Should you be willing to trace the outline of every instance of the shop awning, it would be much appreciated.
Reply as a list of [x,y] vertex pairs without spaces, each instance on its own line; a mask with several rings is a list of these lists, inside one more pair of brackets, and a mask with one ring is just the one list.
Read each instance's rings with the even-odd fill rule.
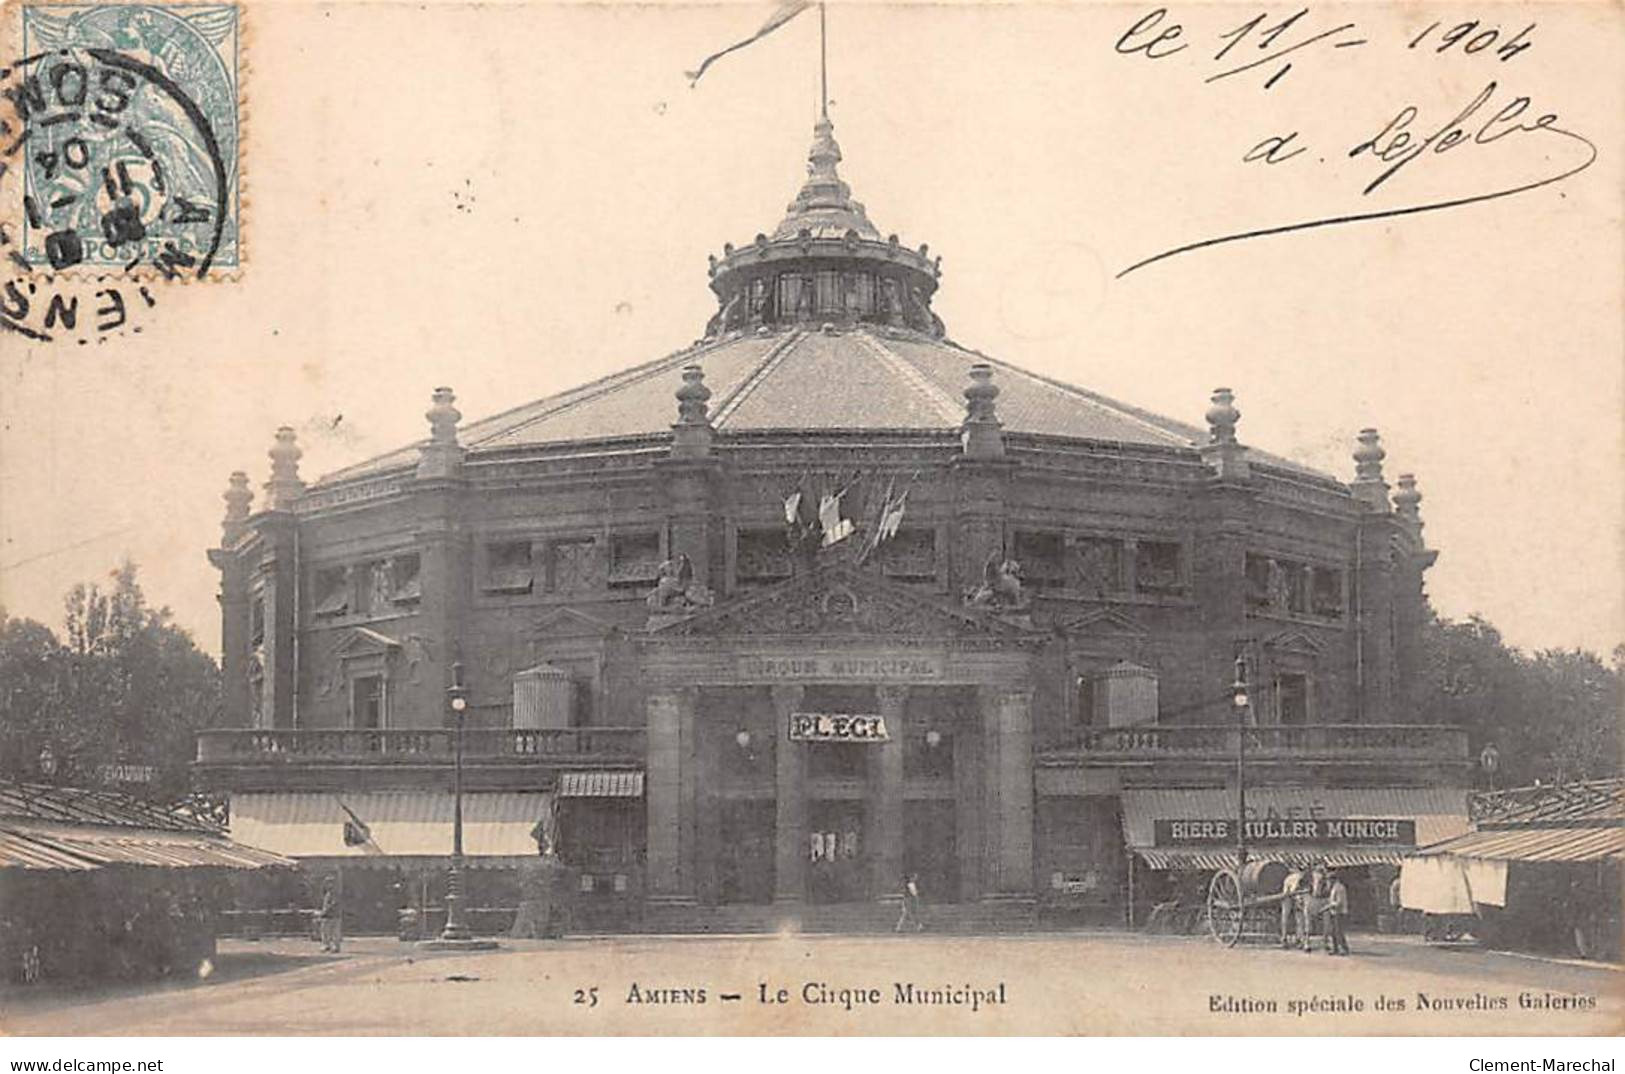
[[[1406,852],[1400,849],[1351,849],[1331,852],[1322,847],[1273,847],[1249,853],[1250,857],[1262,857],[1293,865],[1305,866],[1322,861],[1334,868],[1375,864],[1400,864]],[[1216,871],[1233,868],[1236,862],[1236,851],[1136,848],[1133,853],[1148,867],[1159,870]]]
[[[448,791],[346,793],[284,792],[236,794],[232,796],[230,830],[234,840],[294,858],[368,858],[406,856],[444,857],[450,853],[453,835],[453,797]],[[463,796],[464,854],[469,857],[535,857],[538,846],[531,832],[550,809],[551,794],[544,792],[475,793]]]
[[[1358,788],[1258,787],[1246,792],[1250,818],[1287,820],[1317,818],[1325,821],[1396,820],[1414,823],[1414,843],[1347,845],[1334,842],[1262,843],[1251,848],[1252,855],[1298,864],[1321,860],[1337,866],[1396,864],[1418,847],[1459,836],[1469,830],[1465,790],[1434,788]],[[1193,789],[1133,789],[1122,791],[1123,827],[1126,846],[1153,869],[1217,869],[1234,865],[1234,845],[1158,845],[1158,821],[1233,820],[1236,807],[1235,791],[1222,788]]]
[[0,828],[0,865],[33,869],[85,870],[113,864],[133,864],[174,868],[211,867],[245,869],[295,864],[286,858],[219,837],[204,834],[124,827],[95,827],[19,822]]
[[1625,860],[1625,827],[1602,827],[1589,826],[1570,828],[1541,828],[1475,831],[1423,849],[1418,853],[1423,856],[1448,855],[1471,858],[1526,862],[1586,862],[1610,859]]
[[558,793],[560,798],[606,797],[641,797],[643,793],[644,774],[640,771],[566,771],[559,774]]

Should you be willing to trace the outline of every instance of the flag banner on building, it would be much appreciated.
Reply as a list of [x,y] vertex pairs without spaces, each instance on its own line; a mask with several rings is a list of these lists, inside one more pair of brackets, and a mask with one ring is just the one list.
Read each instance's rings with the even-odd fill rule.
[[793,741],[820,742],[884,742],[890,739],[883,717],[877,714],[851,714],[795,712],[790,715],[789,738]]
[[772,13],[755,33],[750,36],[706,57],[696,69],[684,73],[693,88],[709,67],[720,58],[749,45],[771,33],[811,6],[810,0],[785,0]]

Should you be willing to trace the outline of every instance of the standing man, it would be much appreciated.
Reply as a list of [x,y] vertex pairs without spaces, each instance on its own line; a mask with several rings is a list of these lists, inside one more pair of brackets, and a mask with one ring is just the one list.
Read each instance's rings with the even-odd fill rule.
[[1337,874],[1333,872],[1331,876],[1326,913],[1326,922],[1328,953],[1335,955],[1348,955],[1349,951],[1345,934],[1345,921],[1348,911],[1348,898],[1346,886]]
[[341,950],[342,932],[341,908],[335,892],[333,880],[329,878],[324,880],[321,905],[317,914],[323,951],[337,953]]
[[1280,911],[1280,942],[1283,949],[1288,948],[1297,930],[1299,911],[1299,890],[1303,882],[1302,868],[1294,864],[1283,883]]
[[1307,885],[1308,891],[1299,895],[1303,905],[1301,947],[1303,953],[1310,953],[1315,921],[1322,916],[1327,903],[1328,889],[1325,866],[1323,862],[1316,862],[1309,875]]
[[906,930],[918,932],[923,931],[923,921],[920,916],[920,897],[915,874],[909,873],[904,875],[902,889],[902,907],[900,917],[893,931],[901,933]]

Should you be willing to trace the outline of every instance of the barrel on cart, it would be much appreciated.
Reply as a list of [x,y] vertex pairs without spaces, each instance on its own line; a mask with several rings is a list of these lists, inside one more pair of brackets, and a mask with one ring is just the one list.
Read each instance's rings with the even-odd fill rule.
[[1238,874],[1234,866],[1216,872],[1209,885],[1207,913],[1210,934],[1218,942],[1232,947],[1244,938],[1256,939],[1273,938],[1278,935],[1281,903],[1287,896],[1281,891],[1291,867],[1281,862],[1268,859],[1248,860]]

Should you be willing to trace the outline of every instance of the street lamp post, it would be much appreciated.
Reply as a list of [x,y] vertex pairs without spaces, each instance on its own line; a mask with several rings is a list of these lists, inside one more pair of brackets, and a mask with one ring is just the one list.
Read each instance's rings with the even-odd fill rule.
[[452,682],[447,691],[448,703],[454,715],[454,772],[453,789],[454,801],[452,854],[448,874],[446,902],[447,914],[445,925],[438,938],[426,942],[424,946],[440,949],[492,949],[498,945],[493,941],[474,939],[466,922],[462,888],[463,859],[462,770],[467,693],[462,681],[462,663],[454,660],[451,668]]
[[1247,718],[1250,711],[1250,699],[1248,691],[1248,669],[1245,656],[1238,656],[1235,662],[1232,688],[1232,698],[1237,720],[1236,772],[1237,780],[1237,877],[1239,882],[1247,861],[1247,849],[1245,829],[1246,809],[1246,776],[1245,771]]

